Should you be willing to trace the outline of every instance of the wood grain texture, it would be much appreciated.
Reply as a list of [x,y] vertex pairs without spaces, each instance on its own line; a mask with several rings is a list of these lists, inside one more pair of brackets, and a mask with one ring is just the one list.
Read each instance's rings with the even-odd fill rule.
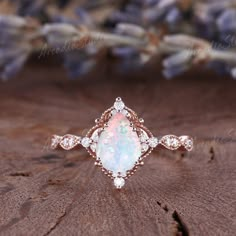
[[[33,67],[24,71],[17,79],[0,85],[0,235],[46,236],[89,235],[139,235],[165,235],[233,236],[236,231],[236,151],[236,86],[233,80],[214,78],[198,79],[186,78],[167,81],[153,77],[154,73],[148,74],[142,73],[132,78],[108,75],[104,72],[94,73],[83,81],[68,81],[62,68]],[[145,120],[145,124],[155,135],[174,134],[189,134],[195,138],[195,150],[187,155],[165,151],[155,151],[146,159],[144,167],[140,168],[134,176],[129,179],[122,191],[115,190],[110,179],[105,176],[94,166],[93,161],[85,151],[55,152],[48,149],[49,138],[53,133],[62,134],[68,133],[83,134],[94,125],[94,119],[99,117],[102,112],[111,105],[116,96],[121,96],[128,106],[132,108]]]

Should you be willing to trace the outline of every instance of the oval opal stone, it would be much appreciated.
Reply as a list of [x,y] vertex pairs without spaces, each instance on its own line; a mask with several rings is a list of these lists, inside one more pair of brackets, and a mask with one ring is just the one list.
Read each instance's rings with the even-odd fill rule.
[[137,133],[133,131],[132,127],[130,127],[130,121],[121,113],[117,113],[108,121],[108,126],[101,134],[99,138],[96,153],[97,157],[99,157],[102,163],[103,167],[117,175],[119,171],[121,174],[125,176],[127,171],[132,169],[137,161],[141,155],[141,145]]

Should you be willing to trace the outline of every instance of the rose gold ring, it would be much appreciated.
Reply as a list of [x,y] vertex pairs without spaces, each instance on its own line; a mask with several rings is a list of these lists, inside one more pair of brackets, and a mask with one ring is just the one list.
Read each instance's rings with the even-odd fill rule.
[[143,125],[144,121],[143,119],[139,119],[136,113],[125,105],[121,98],[116,98],[114,105],[103,113],[100,119],[95,120],[96,125],[90,129],[85,137],[68,134],[63,136],[53,135],[51,143],[51,149],[61,148],[65,150],[70,150],[82,145],[95,160],[95,165],[100,166],[103,172],[114,181],[115,187],[119,189],[123,187],[125,183],[125,180],[135,173],[138,167],[144,164],[143,160],[156,148],[165,148],[174,151],[174,150],[191,151],[193,148],[193,139],[186,135],[180,136],[170,135],[166,135],[162,137],[156,137]]

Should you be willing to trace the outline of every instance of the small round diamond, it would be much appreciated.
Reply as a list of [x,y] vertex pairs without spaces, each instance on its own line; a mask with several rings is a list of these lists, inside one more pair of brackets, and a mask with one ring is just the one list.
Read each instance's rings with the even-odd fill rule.
[[179,142],[177,138],[173,137],[167,140],[169,146],[173,146],[171,147],[176,148],[179,146]]
[[171,150],[175,150],[178,149],[181,145],[180,139],[177,136],[173,135],[167,135],[163,137],[162,138],[161,143],[168,148],[173,149]]
[[193,147],[193,141],[189,139],[190,140],[187,140],[185,144],[187,149],[191,150]]
[[70,139],[69,138],[65,138],[64,137],[63,144],[65,147],[69,147],[70,145]]
[[116,101],[114,104],[114,108],[118,111],[122,111],[124,109],[125,105],[122,100],[118,100],[120,101]]
[[151,148],[155,148],[158,144],[158,139],[155,137],[153,137],[149,139],[148,142],[148,143]]
[[51,142],[51,146],[54,150],[55,149],[60,141],[60,137],[56,135],[55,134],[52,138]]
[[144,123],[144,119],[142,118],[140,118],[139,121],[140,123]]
[[79,143],[81,138],[80,137],[68,134],[66,135],[64,135],[61,140],[60,143],[61,147],[66,150],[69,150],[73,148]]
[[124,186],[125,182],[124,178],[120,177],[116,177],[114,180],[114,184],[117,189],[120,189]]
[[91,141],[90,138],[86,137],[84,137],[81,142],[82,146],[86,148],[90,146]]

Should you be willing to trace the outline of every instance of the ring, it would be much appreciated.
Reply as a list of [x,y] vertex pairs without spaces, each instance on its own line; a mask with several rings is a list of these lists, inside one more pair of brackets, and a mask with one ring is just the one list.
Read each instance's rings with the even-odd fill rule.
[[165,148],[174,151],[174,150],[191,151],[193,148],[193,139],[186,135],[180,136],[170,135],[166,135],[162,137],[156,137],[143,125],[144,121],[143,119],[139,119],[136,113],[125,105],[121,98],[117,98],[114,103],[114,105],[103,113],[100,119],[95,120],[96,125],[90,129],[85,137],[75,135],[67,134],[63,136],[53,135],[51,142],[51,149],[61,148],[65,150],[70,150],[82,145],[94,159],[95,157],[95,165],[101,167],[103,173],[112,179],[116,188],[120,189],[124,186],[125,182],[130,176],[134,174],[138,167],[144,164],[143,160],[156,148]]

